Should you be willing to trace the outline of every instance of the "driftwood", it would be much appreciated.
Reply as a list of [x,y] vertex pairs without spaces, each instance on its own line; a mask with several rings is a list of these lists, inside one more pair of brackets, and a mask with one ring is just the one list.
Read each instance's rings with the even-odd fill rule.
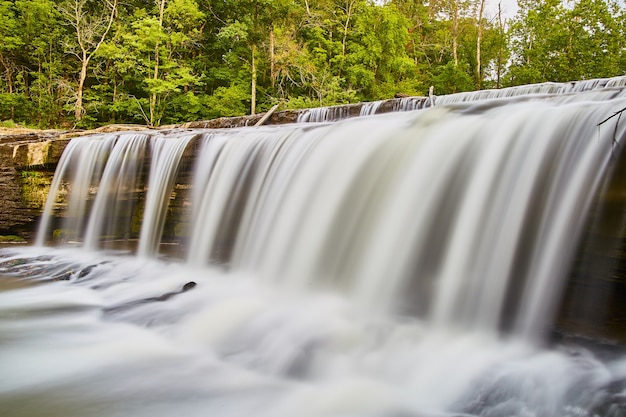
[[278,108],[280,105],[281,104],[276,104],[267,112],[263,115],[263,117],[253,126],[260,126],[264,124],[272,115]]

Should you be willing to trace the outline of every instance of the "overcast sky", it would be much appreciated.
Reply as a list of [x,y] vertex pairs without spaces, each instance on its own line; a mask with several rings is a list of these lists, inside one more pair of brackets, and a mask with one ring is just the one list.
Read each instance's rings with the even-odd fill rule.
[[517,0],[487,0],[485,5],[486,9],[486,17],[493,17],[497,16],[498,5],[501,1],[502,6],[502,10],[503,18],[508,19],[514,17],[518,9]]
[[[508,19],[514,17],[518,9],[517,0],[485,0],[485,17],[490,18],[495,18],[497,15],[498,7],[498,3],[502,2],[502,9],[503,17]],[[380,5],[384,4],[390,0],[374,0],[375,3]],[[622,4],[625,0],[620,0]]]

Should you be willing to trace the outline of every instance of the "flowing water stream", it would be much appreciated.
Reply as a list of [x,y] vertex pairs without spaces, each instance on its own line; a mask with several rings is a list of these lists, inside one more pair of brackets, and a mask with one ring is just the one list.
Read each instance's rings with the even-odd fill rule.
[[[33,284],[0,291],[0,416],[178,416],[523,417],[626,416],[626,352],[617,346],[607,351],[549,340],[587,220],[618,158],[626,128],[618,112],[626,107],[626,97],[617,80],[597,80],[593,87],[555,91],[534,90],[513,95],[437,98],[434,108],[360,117],[337,122],[220,130],[120,133],[73,139],[59,163],[35,246],[1,250],[0,279]],[[66,241],[58,247],[46,246],[54,239]],[[69,195],[59,206],[62,190]]]

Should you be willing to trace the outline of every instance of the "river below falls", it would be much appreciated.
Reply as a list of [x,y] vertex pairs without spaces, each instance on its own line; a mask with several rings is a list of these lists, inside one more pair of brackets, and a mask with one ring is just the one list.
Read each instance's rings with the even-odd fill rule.
[[431,417],[492,416],[626,416],[626,357],[617,351],[602,355],[587,347],[564,345],[547,347],[475,330],[434,326],[421,319],[368,313],[337,292],[294,292],[261,283],[252,277],[209,268],[191,268],[179,263],[65,249],[21,248],[1,249],[0,286],[0,414],[4,416],[269,416]]

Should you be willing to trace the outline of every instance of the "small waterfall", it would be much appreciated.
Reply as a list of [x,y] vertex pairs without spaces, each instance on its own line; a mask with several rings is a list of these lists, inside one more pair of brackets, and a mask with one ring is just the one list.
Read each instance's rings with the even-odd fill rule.
[[332,107],[323,107],[308,109],[302,112],[298,116],[297,121],[298,123],[311,122],[321,122],[336,121],[344,119],[349,117],[349,111],[348,107],[344,106],[334,106]]
[[[96,250],[102,247],[103,240],[127,239],[139,233],[138,254],[142,256],[155,256],[160,241],[170,197],[183,152],[195,134],[167,137],[142,133],[130,133],[89,137],[71,142],[60,161],[48,198],[35,244],[42,245],[50,238],[50,225],[56,200],[60,196],[62,182],[69,182],[69,198],[61,228],[57,230],[64,240],[82,241],[87,250]],[[147,182],[144,178],[146,146],[151,148],[151,160]],[[143,193],[145,186],[148,190],[145,200],[140,202],[137,195]],[[141,202],[142,206],[136,207]]]
[[405,97],[394,101],[393,106],[393,112],[400,112],[417,110],[425,108],[431,106],[430,100],[428,98],[420,97]]
[[376,114],[379,108],[384,101],[383,100],[379,100],[379,101],[364,103],[363,104],[360,111],[360,115],[363,116],[367,116]]
[[152,151],[152,159],[149,176],[147,193],[138,250],[139,256],[155,256],[161,239],[171,192],[175,184],[176,176],[182,155],[188,144],[194,137],[194,135],[187,135],[180,137],[156,137],[151,141]]
[[[505,90],[436,98],[434,108],[426,98],[397,100],[402,111],[325,123],[230,129],[115,134],[73,139],[59,163],[38,237],[39,247],[0,252],[0,275],[46,284],[0,293],[0,365],[7,382],[0,382],[0,408],[10,416],[43,414],[165,416],[177,413],[189,415],[288,417],[294,415],[327,416],[620,416],[624,414],[626,355],[622,349],[611,350],[609,359],[577,345],[551,345],[549,335],[555,324],[588,217],[598,206],[597,196],[620,158],[626,126],[618,116],[625,107],[624,77]],[[180,231],[178,258],[157,259],[166,254],[162,245],[175,200]],[[59,229],[84,246],[55,249],[41,246]],[[138,239],[137,248],[122,252],[96,252],[118,238]],[[377,102],[361,112],[376,113]],[[30,362],[37,372],[23,372]]]
[[329,112],[333,113],[332,112],[332,108],[326,107],[321,107],[317,108],[308,109],[300,113],[297,120],[298,123],[309,122],[316,122],[331,121],[336,120],[335,115],[329,116]]
[[86,205],[91,187],[98,182],[104,166],[104,162],[117,138],[116,136],[112,135],[107,137],[94,136],[80,141],[71,141],[61,158],[49,192],[35,244],[42,246],[46,240],[54,207],[63,181],[67,181],[71,187],[71,195],[68,203],[67,216],[61,229],[64,234],[63,240],[70,240],[79,238],[82,234],[82,230],[86,215]]
[[130,230],[134,201],[130,196],[134,191],[143,167],[142,161],[144,156],[148,136],[143,134],[131,134],[119,136],[106,163],[89,218],[84,238],[84,246],[91,251],[99,248],[102,236],[112,237],[123,236]]

